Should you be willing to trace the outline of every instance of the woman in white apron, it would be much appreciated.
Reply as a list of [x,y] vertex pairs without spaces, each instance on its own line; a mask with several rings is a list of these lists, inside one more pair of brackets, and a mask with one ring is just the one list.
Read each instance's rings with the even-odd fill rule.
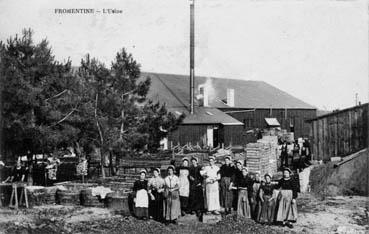
[[218,181],[220,180],[219,167],[215,165],[215,159],[213,156],[209,157],[209,161],[210,165],[209,166],[205,166],[203,170],[201,171],[201,175],[204,176],[205,180],[206,188],[205,186],[206,192],[206,203],[208,212],[212,212],[214,214],[218,215],[219,213],[220,208],[219,193],[219,185]]
[[179,172],[179,191],[181,207],[181,213],[183,217],[187,212],[188,214],[188,205],[190,188],[189,175],[189,161],[187,158],[183,158],[182,161],[182,166],[178,168]]
[[146,172],[147,171],[143,170],[140,173],[140,179],[134,182],[133,190],[135,194],[135,200],[134,198],[135,204],[135,214],[137,218],[143,219],[147,219],[148,217],[149,198],[148,195],[148,181],[144,178],[146,178]]

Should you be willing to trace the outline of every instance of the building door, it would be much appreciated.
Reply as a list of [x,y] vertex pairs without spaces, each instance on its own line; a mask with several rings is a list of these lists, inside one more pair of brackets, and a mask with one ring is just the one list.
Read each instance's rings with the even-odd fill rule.
[[213,126],[208,126],[207,129],[207,146],[212,147],[214,147],[214,131]]
[[215,126],[213,129],[213,147],[215,148],[219,146],[219,130],[218,126]]

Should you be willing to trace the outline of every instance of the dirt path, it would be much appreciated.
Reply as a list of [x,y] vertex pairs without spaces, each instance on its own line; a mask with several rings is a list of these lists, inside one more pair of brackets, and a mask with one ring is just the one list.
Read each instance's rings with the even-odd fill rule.
[[320,200],[309,194],[301,194],[298,200],[299,217],[294,229],[273,226],[271,227],[258,224],[251,220],[246,220],[238,219],[234,216],[223,217],[223,220],[217,224],[205,224],[189,219],[189,222],[185,221],[176,225],[171,225],[167,226],[153,221],[144,221],[138,220],[132,217],[123,217],[113,213],[107,209],[66,206],[42,206],[27,210],[21,210],[17,211],[8,209],[4,209],[0,210],[0,233],[108,233],[158,233],[162,234],[169,233],[173,234],[186,233],[280,233],[369,233],[368,215],[368,201],[366,197],[342,197],[326,198],[324,201]]
[[369,233],[369,224],[367,215],[369,210],[367,197],[356,196],[346,197],[341,196],[337,197],[329,197],[322,201],[318,199],[310,194],[302,194],[298,200],[299,204],[299,219],[295,226],[295,230],[299,232],[316,233]]

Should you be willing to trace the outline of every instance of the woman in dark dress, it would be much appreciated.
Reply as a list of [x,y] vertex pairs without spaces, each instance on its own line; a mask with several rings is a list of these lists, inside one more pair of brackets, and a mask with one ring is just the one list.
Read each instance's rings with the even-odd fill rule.
[[223,164],[220,168],[221,181],[220,182],[220,203],[223,208],[224,208],[226,213],[231,213],[232,208],[233,196],[233,192],[230,188],[231,181],[234,174],[234,168],[231,164],[231,157],[226,155],[225,160],[225,164]]
[[242,173],[243,163],[241,160],[239,160],[235,162],[236,168],[234,169],[234,173],[231,180],[230,188],[233,192],[233,200],[232,205],[234,210],[236,211],[238,206],[238,193],[236,185],[237,184],[237,180],[242,177]]
[[251,210],[249,202],[250,196],[248,191],[252,191],[253,181],[248,174],[248,170],[245,166],[243,169],[242,167],[242,175],[235,181],[237,181],[236,185],[238,192],[237,214],[238,216],[242,216],[247,218],[251,218]]
[[252,193],[250,194],[249,195],[250,199],[251,213],[252,219],[256,220],[258,215],[260,212],[260,199],[258,195],[259,193],[259,189],[261,185],[260,172],[256,172],[254,176],[253,181],[252,190],[247,192]]
[[295,222],[297,219],[297,206],[296,201],[298,192],[298,188],[297,183],[291,176],[292,171],[288,168],[284,168],[283,173],[283,177],[275,188],[280,189],[277,200],[276,221],[280,223],[284,226],[288,226],[290,228],[294,228],[291,222]]
[[149,179],[148,184],[149,192],[148,190],[150,200],[149,203],[149,215],[156,221],[162,222],[163,220],[163,203],[164,183],[165,185],[164,180],[160,175],[160,169],[156,167],[153,171],[154,176],[153,177]]
[[272,224],[274,220],[275,206],[275,198],[273,195],[273,191],[275,186],[271,183],[271,178],[270,174],[265,174],[265,182],[263,182],[261,186],[259,191],[259,195],[261,202],[261,210],[259,215],[258,216],[257,221],[261,223]]
[[203,210],[204,212],[204,196],[202,182],[203,184],[203,178],[200,173],[201,169],[202,169],[200,165],[198,165],[198,160],[196,157],[192,157],[191,160],[192,165],[189,172],[190,186],[189,207],[190,212],[195,212],[197,216],[200,220],[201,221]]
[[145,177],[146,177],[146,172],[147,171],[143,170],[140,173],[140,179],[134,182],[133,190],[135,194],[135,214],[137,218],[144,219],[144,220],[148,218],[148,209],[149,205],[148,190],[148,182]]

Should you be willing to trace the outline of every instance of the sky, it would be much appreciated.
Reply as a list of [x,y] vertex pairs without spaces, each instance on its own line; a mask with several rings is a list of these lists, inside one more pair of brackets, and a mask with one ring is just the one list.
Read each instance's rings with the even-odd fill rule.
[[[366,0],[212,0],[195,0],[195,74],[204,76],[264,81],[320,109],[330,110],[341,109],[355,105],[355,93],[359,94],[357,99],[363,103],[368,101],[369,87],[368,37],[369,33],[368,4]],[[44,38],[48,39],[57,60],[61,61],[72,60],[73,65],[78,66],[82,57],[88,53],[109,66],[117,51],[125,47],[141,65],[141,71],[180,74],[189,74],[189,0],[7,0],[0,0],[0,40],[4,41],[11,36],[21,33],[23,28],[33,28],[36,42]],[[54,9],[69,9],[72,8],[94,8],[95,14],[56,14]],[[103,9],[115,9],[122,10],[122,14],[103,14],[95,12]]]

